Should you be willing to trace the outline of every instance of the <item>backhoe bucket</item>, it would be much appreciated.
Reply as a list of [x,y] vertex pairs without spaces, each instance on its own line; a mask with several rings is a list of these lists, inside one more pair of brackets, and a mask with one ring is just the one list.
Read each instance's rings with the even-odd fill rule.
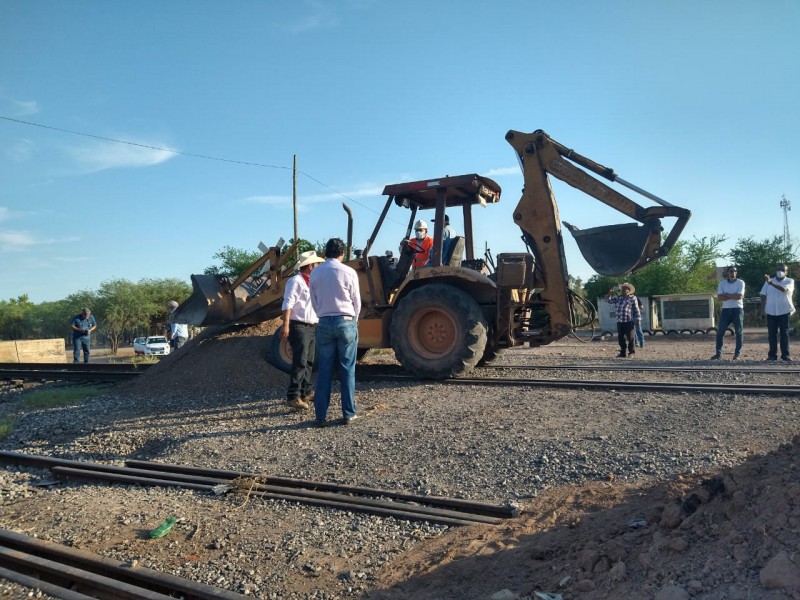
[[181,304],[174,312],[172,318],[176,323],[185,323],[200,327],[227,324],[234,320],[235,314],[234,297],[228,290],[228,286],[222,283],[219,277],[212,275],[206,275],[192,274],[191,278],[193,289],[192,295]]
[[601,275],[612,276],[627,274],[638,265],[643,256],[652,235],[658,236],[659,232],[653,232],[650,227],[633,223],[604,226],[587,229],[581,229],[564,222],[564,226],[570,230],[584,258],[595,271]]

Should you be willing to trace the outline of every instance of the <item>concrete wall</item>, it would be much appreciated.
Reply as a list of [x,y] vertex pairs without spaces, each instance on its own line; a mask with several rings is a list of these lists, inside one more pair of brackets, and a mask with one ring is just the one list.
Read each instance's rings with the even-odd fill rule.
[[7,363],[66,363],[65,342],[63,338],[32,340],[4,341],[0,342],[0,362]]

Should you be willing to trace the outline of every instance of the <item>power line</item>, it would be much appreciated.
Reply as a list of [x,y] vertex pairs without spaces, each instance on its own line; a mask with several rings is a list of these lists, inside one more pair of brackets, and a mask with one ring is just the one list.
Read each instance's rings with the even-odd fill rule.
[[[244,161],[186,152],[119,139],[66,129],[3,116],[0,119],[26,125],[74,135],[133,146],[170,153],[183,156],[250,166],[286,170],[292,170],[292,167],[273,165],[249,161]],[[378,211],[351,198],[312,176],[300,170],[298,173],[336,194],[378,215]]]

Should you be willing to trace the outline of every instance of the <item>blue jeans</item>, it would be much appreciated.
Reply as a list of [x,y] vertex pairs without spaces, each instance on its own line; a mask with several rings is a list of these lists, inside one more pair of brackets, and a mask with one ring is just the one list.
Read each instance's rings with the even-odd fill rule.
[[769,347],[768,358],[773,359],[777,359],[778,332],[780,332],[780,342],[781,358],[789,358],[789,341],[788,337],[789,313],[782,315],[766,315],[767,321]]
[[636,320],[634,325],[635,341],[638,346],[643,348],[645,342],[644,339],[644,334],[641,325],[641,320]]
[[88,364],[90,355],[90,335],[84,335],[73,337],[73,363],[79,363],[80,359],[81,349],[83,352],[83,362]]
[[355,391],[355,366],[357,357],[358,339],[357,320],[338,317],[321,317],[316,329],[317,357],[319,368],[314,400],[317,421],[326,419],[331,396],[332,379],[335,365],[338,361],[342,410],[344,418],[356,416]]
[[720,354],[723,346],[723,338],[729,325],[733,325],[735,336],[735,346],[734,355],[738,356],[741,352],[743,341],[743,309],[739,308],[721,308],[717,332],[716,343],[716,354]]

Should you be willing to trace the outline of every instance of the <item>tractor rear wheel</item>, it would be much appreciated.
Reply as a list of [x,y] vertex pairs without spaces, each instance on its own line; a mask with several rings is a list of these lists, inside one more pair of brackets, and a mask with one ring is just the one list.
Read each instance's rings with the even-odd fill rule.
[[396,357],[406,370],[419,377],[430,379],[442,379],[456,376],[472,369],[484,355],[487,342],[488,323],[476,301],[461,289],[446,284],[429,284],[414,290],[401,300],[393,313],[390,329],[392,344]]

